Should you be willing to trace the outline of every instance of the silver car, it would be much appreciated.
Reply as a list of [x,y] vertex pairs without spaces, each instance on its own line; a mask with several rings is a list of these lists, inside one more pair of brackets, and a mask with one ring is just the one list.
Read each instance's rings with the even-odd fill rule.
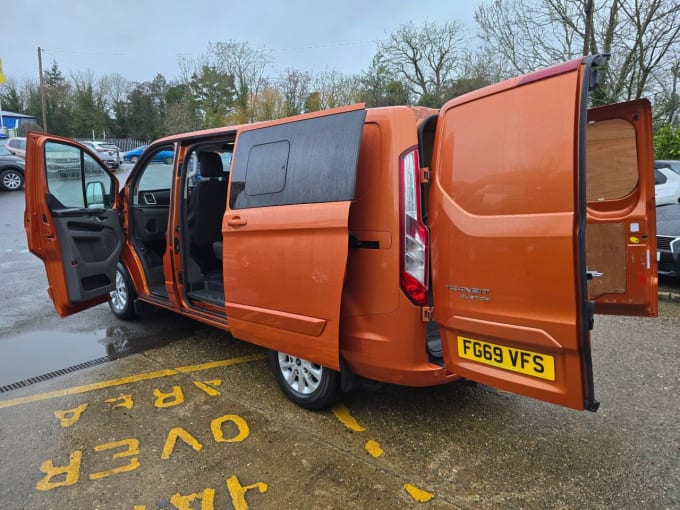
[[82,144],[92,149],[101,160],[110,168],[114,170],[120,167],[121,159],[119,148],[114,144],[105,142],[89,141],[81,141]]
[[13,137],[5,140],[5,145],[10,152],[15,155],[25,159],[26,147],[26,137]]

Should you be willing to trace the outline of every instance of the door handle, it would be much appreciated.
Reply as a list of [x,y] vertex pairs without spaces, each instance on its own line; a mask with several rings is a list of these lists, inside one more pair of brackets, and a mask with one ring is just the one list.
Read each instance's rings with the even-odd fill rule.
[[231,218],[227,221],[228,226],[233,226],[235,227],[244,226],[248,223],[246,219],[239,216],[236,216]]
[[587,270],[586,272],[587,280],[591,280],[595,278],[599,278],[604,276],[604,273],[594,270]]

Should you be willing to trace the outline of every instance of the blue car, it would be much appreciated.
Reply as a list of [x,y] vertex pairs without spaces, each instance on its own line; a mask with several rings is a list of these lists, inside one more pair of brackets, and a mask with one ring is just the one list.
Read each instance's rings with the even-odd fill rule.
[[[123,154],[123,160],[128,161],[134,164],[139,160],[142,154],[146,149],[149,145],[144,145],[132,150],[128,151]],[[152,160],[158,162],[163,162],[168,164],[172,163],[174,159],[174,155],[173,151],[160,151],[155,154]]]

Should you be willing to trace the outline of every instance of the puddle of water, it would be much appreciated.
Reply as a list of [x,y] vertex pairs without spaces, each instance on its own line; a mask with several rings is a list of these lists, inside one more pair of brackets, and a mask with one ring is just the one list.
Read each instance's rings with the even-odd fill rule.
[[0,386],[2,386],[103,357],[116,354],[128,347],[127,334],[120,328],[110,328],[84,332],[34,331],[13,337],[4,337],[0,343],[2,354],[0,358]]

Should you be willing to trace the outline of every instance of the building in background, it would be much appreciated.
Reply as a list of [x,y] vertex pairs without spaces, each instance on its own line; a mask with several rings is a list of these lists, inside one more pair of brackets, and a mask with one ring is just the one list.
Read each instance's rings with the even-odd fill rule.
[[0,128],[0,139],[18,136],[18,130],[21,125],[25,123],[32,123],[37,124],[37,119],[32,116],[6,111],[2,111],[0,114],[1,115]]

